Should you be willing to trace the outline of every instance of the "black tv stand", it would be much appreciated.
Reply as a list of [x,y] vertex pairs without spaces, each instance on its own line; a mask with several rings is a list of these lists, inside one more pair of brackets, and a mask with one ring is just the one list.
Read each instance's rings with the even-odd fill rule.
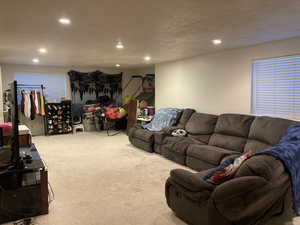
[[[31,217],[48,213],[48,174],[47,169],[42,160],[35,146],[33,145],[30,147],[24,148],[20,148],[20,162],[23,162],[22,167],[17,168],[7,169],[4,173],[0,174],[0,200],[2,203],[0,206],[0,223],[17,220],[29,217]],[[31,155],[31,163],[21,159],[25,155]]]

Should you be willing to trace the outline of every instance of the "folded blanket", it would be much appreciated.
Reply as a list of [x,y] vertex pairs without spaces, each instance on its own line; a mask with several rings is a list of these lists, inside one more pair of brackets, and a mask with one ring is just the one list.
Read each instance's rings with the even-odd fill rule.
[[277,145],[274,146],[267,149],[262,152],[255,154],[268,154],[273,156],[281,160],[290,176],[292,182],[293,200],[293,208],[295,215],[299,215],[300,207],[300,122],[288,128],[287,132],[283,136]]
[[162,108],[164,109],[160,109],[154,116],[153,120],[149,123],[145,125],[143,125],[143,128],[152,131],[161,131],[163,128],[175,125],[177,122],[183,110],[182,109],[172,108]]

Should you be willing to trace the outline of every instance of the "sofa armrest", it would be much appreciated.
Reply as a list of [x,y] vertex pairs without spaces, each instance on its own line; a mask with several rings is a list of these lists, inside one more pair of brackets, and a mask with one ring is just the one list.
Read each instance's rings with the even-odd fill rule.
[[254,155],[243,163],[235,175],[235,177],[256,176],[263,177],[265,180],[270,181],[277,178],[278,177],[285,173],[285,169],[284,166],[280,160],[270,155]]
[[258,217],[263,215],[281,199],[282,199],[290,186],[289,177],[285,170],[281,161],[269,155],[255,155],[244,162],[235,174],[234,178],[218,186],[213,192],[212,197],[214,204],[217,209],[225,218],[238,224],[253,224]]
[[287,174],[282,174],[272,180],[268,180],[268,177],[258,176],[250,176],[236,177],[218,186],[213,192],[211,197],[216,209],[224,218],[237,224],[253,225],[259,218],[264,216],[268,211],[277,206],[281,208],[286,194],[290,187],[289,178]]
[[164,139],[167,137],[171,136],[171,135],[162,131],[158,131],[160,132],[156,132],[154,135],[154,140],[156,144],[162,144],[164,143]]
[[182,169],[175,169],[170,172],[170,174],[172,179],[178,184],[190,191],[195,192],[206,190],[213,190],[215,187],[216,186],[210,183],[209,183],[202,179],[198,173],[193,173],[189,171]]
[[224,218],[237,224],[253,224],[255,220],[259,217],[263,216],[267,210],[269,210],[278,199],[277,193],[281,190],[274,190],[271,185],[269,185],[268,181],[261,177],[255,176],[245,177],[235,178],[220,185],[215,189],[212,195],[212,200],[215,208]]

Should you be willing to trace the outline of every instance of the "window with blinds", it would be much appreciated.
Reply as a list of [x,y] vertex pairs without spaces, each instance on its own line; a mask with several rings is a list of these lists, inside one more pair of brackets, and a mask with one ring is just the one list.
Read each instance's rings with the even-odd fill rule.
[[300,55],[298,56],[294,56],[257,60],[253,61],[252,68],[252,113],[256,115],[265,115],[282,117],[300,120]]

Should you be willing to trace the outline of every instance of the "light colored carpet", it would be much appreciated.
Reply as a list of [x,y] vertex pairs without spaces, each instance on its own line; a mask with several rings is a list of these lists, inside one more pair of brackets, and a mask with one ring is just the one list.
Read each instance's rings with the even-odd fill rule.
[[[115,136],[109,137],[104,133],[98,133],[80,133],[73,135],[62,135],[45,137],[43,136],[32,138],[37,147],[42,157],[47,162],[49,173],[49,180],[55,192],[55,199],[50,206],[50,212],[48,215],[36,217],[33,224],[46,225],[167,225],[186,225],[182,221],[175,217],[166,204],[164,194],[164,185],[171,169],[176,168],[185,168],[158,155],[145,152],[136,148],[129,144],[127,136],[123,134]],[[300,220],[294,224],[300,225]]]
[[35,224],[46,225],[168,225],[185,225],[182,221],[176,218],[166,204],[164,194],[164,185],[171,169],[182,167],[156,154],[152,154],[138,149],[129,144],[128,137],[124,134],[108,137],[105,132],[102,133],[90,132],[88,133],[80,133],[73,135],[61,135],[45,137],[44,136],[34,137],[33,141],[36,145],[42,157],[48,165],[49,181],[55,192],[55,200],[51,203],[49,215],[39,216],[34,220]]

